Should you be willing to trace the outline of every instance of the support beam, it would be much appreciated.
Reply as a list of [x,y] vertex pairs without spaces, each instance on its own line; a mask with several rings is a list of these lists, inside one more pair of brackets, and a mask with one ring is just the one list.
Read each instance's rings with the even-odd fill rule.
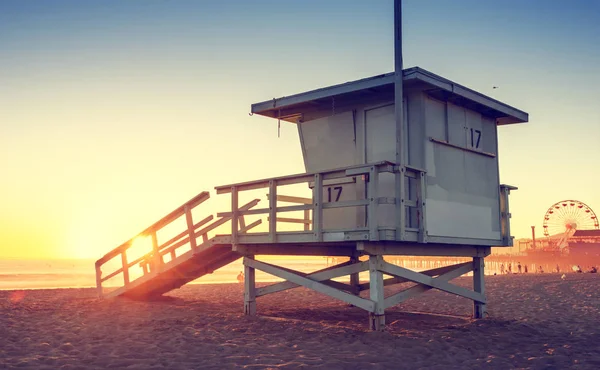
[[[364,271],[368,270],[368,262],[362,262],[359,264],[353,264],[349,261],[337,265],[328,267],[324,269],[308,274],[279,267],[280,268],[289,272],[294,273],[314,281],[318,281],[330,286],[339,287],[338,289],[351,291],[353,294],[357,295],[358,291],[352,289],[353,287],[345,284],[332,281],[326,281],[334,278]],[[257,297],[273,293],[298,287],[299,285],[289,281],[285,281],[257,289],[256,295]]]
[[247,263],[250,261],[254,261],[254,256],[245,256],[244,261],[244,314],[252,316],[256,315],[256,298],[255,275],[255,270],[251,263]]
[[[480,257],[473,257],[473,285],[474,291],[481,295],[481,296],[485,296],[484,271],[484,258]],[[474,318],[478,319],[483,318],[486,312],[486,306],[485,301],[483,302],[474,301],[474,310],[473,314]]]
[[375,308],[375,304],[370,300],[361,298],[334,288],[328,286],[324,284],[284,270],[277,266],[245,257],[244,260],[244,264],[259,270],[281,278],[324,294],[333,298],[340,300],[358,307],[370,312],[373,312]]
[[485,304],[485,298],[482,294],[457,286],[447,283],[449,282],[439,281],[429,276],[401,267],[388,263],[383,260],[379,262],[379,269],[389,275],[405,278],[411,281],[429,286],[446,292],[464,297]]
[[374,302],[375,306],[373,312],[370,313],[369,318],[369,326],[371,330],[378,331],[383,331],[385,328],[385,316],[383,274],[380,268],[382,266],[383,260],[382,256],[369,256],[369,263],[370,287],[370,299]]
[[[451,271],[455,268],[464,265],[462,264],[458,264],[456,265],[446,266],[432,269],[419,272],[420,273],[429,276],[437,276]],[[409,282],[410,280],[405,278],[395,277],[384,279],[384,286],[386,286]],[[363,283],[359,285],[360,291],[367,290],[369,289],[369,283]],[[465,264],[471,266],[471,262],[466,262]]]
[[[427,285],[419,284],[389,297],[385,298],[385,309],[396,305],[408,299],[432,289],[432,287]],[[472,271],[473,267],[472,262],[468,262],[451,266],[446,266],[451,268],[449,271],[432,280],[436,282],[446,282]]]
[[404,243],[400,244],[391,242],[381,241],[377,242],[361,242],[357,243],[356,249],[359,253],[363,253],[373,255],[391,255],[412,256],[459,257],[485,257],[491,254],[491,248],[484,246],[462,245],[453,245],[434,243],[428,243],[425,248],[423,244],[415,243]]

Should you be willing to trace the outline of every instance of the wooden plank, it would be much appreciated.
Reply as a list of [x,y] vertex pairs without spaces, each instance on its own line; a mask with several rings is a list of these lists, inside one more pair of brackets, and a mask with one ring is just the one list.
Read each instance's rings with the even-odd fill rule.
[[483,256],[489,253],[489,247],[481,247],[469,245],[451,245],[439,243],[428,243],[424,245],[417,242],[410,243],[376,242],[359,242],[356,247],[357,251],[368,254],[394,255],[417,256],[434,256],[457,257],[464,257]]
[[479,293],[441,281],[436,280],[426,275],[401,267],[382,261],[380,263],[379,269],[387,274],[398,277],[402,277],[414,282],[427,285],[434,288],[450,293],[474,300],[478,302],[485,303],[485,297]]
[[292,282],[305,287],[316,291],[331,297],[345,302],[361,308],[370,312],[373,312],[375,308],[374,303],[370,300],[358,297],[353,295],[328,286],[319,282],[285,271],[276,266],[244,257],[244,264],[247,264],[251,267]]
[[362,199],[360,200],[345,201],[339,202],[334,202],[324,203],[323,205],[323,209],[327,209],[342,208],[349,207],[364,206],[369,204],[370,203],[367,199]]
[[262,222],[262,220],[260,219],[258,220],[257,220],[248,225],[245,226],[239,230],[240,233],[244,233],[261,224]]
[[277,200],[282,202],[295,203],[301,204],[312,205],[313,202],[311,198],[307,198],[294,196],[281,195],[277,195]]
[[[278,222],[295,223],[306,224],[310,225],[312,221],[310,219],[290,218],[281,217],[277,217],[276,220]],[[267,219],[270,221],[270,218]]]
[[353,252],[352,248],[348,247],[343,247],[315,245],[315,246],[310,245],[282,244],[281,243],[276,245],[250,244],[239,244],[232,247],[232,250],[240,254],[267,255],[282,255],[313,256],[351,256]]
[[[386,298],[385,301],[385,308],[394,306],[412,297],[432,289],[432,287],[427,285],[419,284]],[[469,262],[446,267],[451,269],[433,280],[442,282],[451,280],[472,271],[472,264]]]
[[117,275],[122,272],[123,272],[123,268],[120,268],[109,274],[104,277],[101,278],[101,282],[107,281],[109,279]]

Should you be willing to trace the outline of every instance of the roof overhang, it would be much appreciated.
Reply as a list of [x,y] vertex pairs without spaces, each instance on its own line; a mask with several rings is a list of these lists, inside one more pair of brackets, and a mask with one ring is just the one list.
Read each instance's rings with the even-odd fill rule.
[[[251,113],[293,122],[301,122],[305,117],[305,113],[320,110],[340,111],[353,105],[385,99],[394,100],[394,73],[390,73],[297,94],[251,105]],[[420,89],[435,98],[468,108],[489,117],[495,118],[498,125],[521,123],[529,121],[527,113],[418,67],[403,70],[403,86],[404,90]]]

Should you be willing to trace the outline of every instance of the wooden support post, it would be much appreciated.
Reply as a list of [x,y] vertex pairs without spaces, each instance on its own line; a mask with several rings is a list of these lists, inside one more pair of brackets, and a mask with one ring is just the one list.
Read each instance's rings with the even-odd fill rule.
[[370,300],[374,302],[375,306],[374,312],[369,313],[369,326],[371,330],[378,331],[384,331],[385,327],[385,311],[383,274],[379,268],[382,261],[382,256],[378,255],[377,256],[371,255],[369,258],[370,291]]
[[98,298],[103,298],[102,278],[102,272],[100,267],[98,266],[95,267],[96,271],[96,282]]
[[[473,287],[475,292],[479,293],[483,296],[485,296],[484,273],[484,257],[473,257]],[[478,319],[483,318],[486,312],[486,304],[480,302],[474,301],[474,310],[473,314],[474,318]]]
[[255,269],[247,264],[247,260],[253,260],[255,256],[245,256],[244,259],[244,314],[252,316],[256,315],[256,297],[255,274]]
[[[360,287],[359,272],[350,274],[350,285],[351,287],[356,289],[355,291],[355,295],[359,295],[360,291]],[[355,264],[360,262],[358,257],[354,256],[351,256],[349,262],[351,264]]]
[[126,251],[122,251],[121,253],[122,269],[123,273],[124,285],[126,286],[130,283],[129,272],[128,263],[127,258]]
[[191,210],[187,204],[184,207],[184,209],[189,238],[190,246],[194,252],[197,248],[197,244],[195,235],[194,224],[192,215]]
[[232,206],[231,204],[232,212],[231,220],[232,234],[232,244],[236,246],[238,239],[238,220],[239,216],[238,201],[238,191],[236,187],[232,185],[231,190],[231,198]]
[[276,243],[277,223],[277,214],[276,210],[277,206],[277,183],[272,179],[269,183],[269,238],[271,243]]

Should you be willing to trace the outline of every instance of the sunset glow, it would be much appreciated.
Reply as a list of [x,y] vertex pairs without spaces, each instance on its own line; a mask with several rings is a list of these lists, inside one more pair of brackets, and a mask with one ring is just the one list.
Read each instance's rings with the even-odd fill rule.
[[[186,2],[177,6],[170,2],[150,1],[141,3],[113,1],[75,4],[65,1],[3,1],[0,5],[0,39],[5,57],[0,60],[0,98],[4,105],[0,114],[0,159],[3,180],[0,184],[0,258],[96,258],[124,242],[202,190],[210,190],[219,185],[305,171],[295,125],[283,122],[279,139],[276,121],[247,114],[251,103],[392,71],[393,55],[391,1],[371,2],[312,1],[274,6],[270,1],[226,3]],[[597,102],[599,48],[595,47],[599,24],[590,17],[598,10],[595,2],[583,2],[577,7],[564,3],[510,1],[501,8],[490,3],[470,0],[461,3],[405,1],[405,66],[421,66],[531,113],[529,124],[499,128],[501,182],[520,187],[511,194],[512,232],[517,238],[530,236],[530,225],[540,225],[547,206],[561,199],[579,199],[600,210],[599,173],[593,169],[600,155]],[[213,194],[203,209],[205,216],[228,208],[228,199]]]

